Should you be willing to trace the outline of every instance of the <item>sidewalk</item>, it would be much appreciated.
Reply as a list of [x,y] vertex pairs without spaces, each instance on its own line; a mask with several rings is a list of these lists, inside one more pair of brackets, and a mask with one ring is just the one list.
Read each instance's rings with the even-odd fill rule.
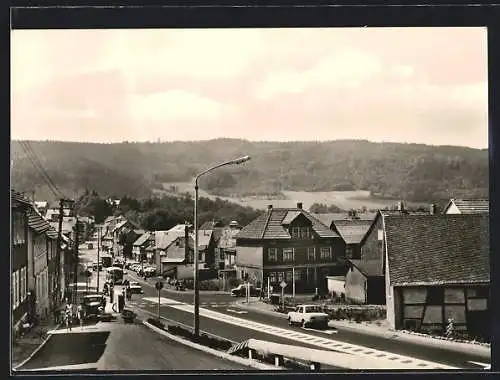
[[53,319],[49,317],[46,321],[41,321],[39,325],[35,326],[29,331],[16,339],[13,338],[12,347],[12,368],[14,368],[29,358],[46,340],[49,337],[48,332],[60,326],[53,322]]
[[[480,344],[457,342],[437,338],[423,334],[413,334],[402,331],[392,330],[385,322],[381,322],[380,326],[375,323],[365,322],[357,323],[353,321],[341,320],[330,320],[329,326],[339,329],[347,329],[361,333],[380,337],[388,339],[396,339],[422,345],[445,348],[451,350],[455,350],[459,352],[473,353],[487,358],[491,358],[491,350],[489,346]],[[276,316],[283,318],[287,318],[287,314],[274,312],[274,305],[268,304],[258,300],[258,298],[252,297],[248,305],[245,299],[238,300],[234,303],[241,308],[254,311],[265,314]]]

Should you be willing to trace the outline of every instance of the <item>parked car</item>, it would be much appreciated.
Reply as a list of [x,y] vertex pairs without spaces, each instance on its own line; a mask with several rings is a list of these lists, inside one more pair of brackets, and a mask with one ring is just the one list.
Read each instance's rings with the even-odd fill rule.
[[104,310],[105,304],[105,298],[100,294],[90,294],[92,295],[87,295],[83,297],[83,308],[86,318],[99,315]]
[[[234,296],[241,297],[245,297],[247,293],[247,285],[245,284],[241,284],[231,290],[231,295]],[[259,296],[261,291],[261,289],[254,286],[250,284],[249,287],[250,292],[250,296]]]
[[129,285],[131,294],[142,294],[143,292],[142,286],[137,282],[130,282]]
[[147,277],[151,277],[156,276],[156,268],[152,267],[148,267],[143,270],[143,275]]
[[181,280],[180,281],[176,281],[174,284],[176,290],[180,291],[184,291],[186,288],[185,282]]
[[311,327],[315,326],[325,328],[328,326],[329,317],[328,314],[324,313],[320,307],[316,305],[298,305],[295,310],[288,313],[288,320],[290,325],[300,325],[303,327]]

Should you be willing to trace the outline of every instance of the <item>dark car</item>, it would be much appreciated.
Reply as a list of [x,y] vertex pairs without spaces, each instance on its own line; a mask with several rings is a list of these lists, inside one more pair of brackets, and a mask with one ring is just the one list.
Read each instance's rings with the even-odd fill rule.
[[[247,293],[247,285],[245,284],[240,284],[235,288],[231,290],[231,295],[234,296],[241,297],[245,297]],[[254,285],[249,285],[250,292],[249,296],[259,296],[261,291],[261,289],[253,286]]]
[[96,316],[100,314],[104,308],[105,304],[105,298],[100,294],[94,294],[90,295],[83,296],[83,309],[86,317],[92,316]]

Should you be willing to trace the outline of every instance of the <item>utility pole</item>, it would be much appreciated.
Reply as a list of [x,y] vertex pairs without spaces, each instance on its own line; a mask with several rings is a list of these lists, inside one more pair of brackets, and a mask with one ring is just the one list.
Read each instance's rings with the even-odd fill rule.
[[73,298],[75,304],[77,302],[78,282],[78,275],[79,253],[78,251],[79,247],[79,228],[78,219],[76,216],[75,231],[75,237],[74,242],[75,248],[74,246],[75,252],[75,258],[74,277],[73,294],[74,294]]
[[54,311],[59,305],[59,299],[58,299],[61,289],[61,280],[63,268],[61,265],[61,256],[62,234],[63,211],[64,209],[64,199],[60,198],[59,202],[58,229],[58,233],[56,251],[56,260],[55,267],[56,281],[55,288],[56,290],[53,295],[54,301]]
[[100,257],[100,251],[101,227],[99,224],[97,232],[98,236],[97,253],[97,293],[99,293],[100,285],[99,281]]

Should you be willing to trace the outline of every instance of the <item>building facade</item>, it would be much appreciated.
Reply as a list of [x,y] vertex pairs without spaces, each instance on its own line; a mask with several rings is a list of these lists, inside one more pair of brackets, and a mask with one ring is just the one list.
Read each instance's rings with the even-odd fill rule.
[[339,234],[329,228],[311,214],[302,209],[302,204],[298,203],[296,208],[275,208],[269,206],[267,211],[242,229],[236,236],[236,259],[237,277],[241,279],[246,278],[253,284],[267,286],[268,282],[274,291],[280,291],[280,283],[287,282],[285,292],[290,294],[295,286],[295,292],[327,292],[327,276],[338,275],[344,275],[346,270],[345,255],[345,244]]
[[15,335],[19,332],[23,324],[27,321],[29,308],[28,301],[28,213],[30,206],[29,201],[20,194],[13,191],[11,193],[11,291],[12,327]]
[[383,216],[383,243],[385,254],[387,309],[387,318],[392,328],[399,329],[408,329],[425,332],[443,334],[449,322],[453,322],[454,329],[472,337],[478,337],[489,340],[490,333],[489,312],[489,283],[490,279],[489,256],[489,219],[487,214],[452,214],[422,216]]

